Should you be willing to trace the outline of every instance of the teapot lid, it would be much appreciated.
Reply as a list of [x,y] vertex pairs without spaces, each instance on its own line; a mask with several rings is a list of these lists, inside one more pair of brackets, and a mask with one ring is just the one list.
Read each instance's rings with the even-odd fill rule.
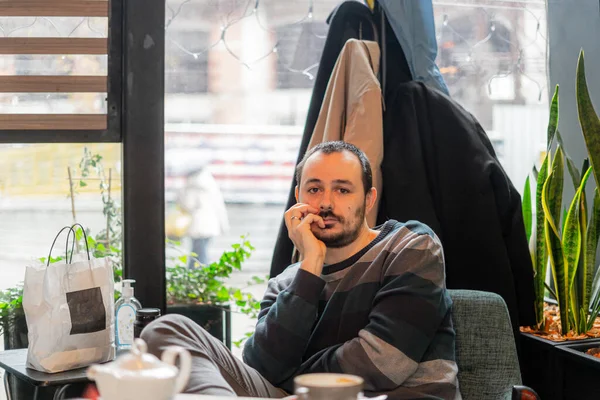
[[147,353],[147,344],[142,339],[136,338],[133,343],[130,352],[119,357],[116,361],[117,367],[124,370],[137,371],[150,369],[163,368],[165,365],[154,355]]

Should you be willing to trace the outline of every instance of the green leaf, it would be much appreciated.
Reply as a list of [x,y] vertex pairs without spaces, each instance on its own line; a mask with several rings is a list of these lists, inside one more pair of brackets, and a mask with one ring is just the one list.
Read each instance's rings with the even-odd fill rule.
[[243,299],[243,297],[242,293],[240,289],[238,289],[234,291],[233,296],[234,299],[239,301]]
[[88,186],[86,182],[82,180],[80,180],[79,186],[81,187],[85,187]]
[[588,171],[586,170],[590,167],[589,158],[586,158],[583,160],[582,167],[581,171]]
[[227,301],[229,298],[229,291],[223,286],[221,286],[221,287],[217,293],[216,294],[219,300],[222,301]]
[[[586,331],[585,326],[587,322],[587,302],[586,297],[587,287],[591,284],[587,281],[586,262],[587,258],[586,254],[587,246],[587,235],[588,227],[587,206],[585,184],[581,191],[580,202],[580,230],[582,238],[579,261],[575,277],[575,282],[572,289],[574,296],[574,305],[573,310],[580,313],[577,323],[577,332],[582,333]],[[587,170],[590,170],[589,165]]]
[[546,196],[547,202],[542,201],[544,207],[544,211],[547,221],[551,216],[550,221],[552,227],[556,232],[556,234],[560,236],[559,232],[557,228],[560,221],[560,212],[562,208],[562,199],[564,175],[564,156],[562,151],[562,147],[558,146],[557,148],[555,157],[552,163],[552,167],[545,184],[543,185],[549,184],[548,193],[542,193],[551,196],[547,197]]
[[581,253],[582,239],[581,222],[580,218],[581,204],[581,196],[591,172],[591,167],[586,172],[578,189],[571,203],[566,219],[562,240],[562,248],[564,259],[564,272],[566,280],[563,284],[567,287],[558,286],[564,290],[564,293],[558,293],[559,297],[563,296],[570,300],[573,306],[571,308],[575,322],[575,326],[579,331],[579,314],[576,297],[571,294],[573,287]]
[[80,240],[84,237],[84,233],[82,229],[78,227],[76,227],[74,228],[75,232],[75,236],[76,240]]
[[532,212],[531,195],[530,178],[531,177],[527,176],[524,189],[522,203],[523,207],[522,208],[523,218],[525,227],[527,242],[529,243],[531,237],[532,229]]
[[547,131],[547,152],[551,148],[553,140],[557,130],[558,124],[559,114],[558,109],[559,111],[559,87],[557,84],[553,95],[551,103],[549,121]]
[[577,68],[576,93],[579,120],[582,130],[597,185],[600,184],[600,120],[593,106],[586,82],[585,71],[584,53],[582,49],[580,52]]
[[558,218],[562,201],[563,178],[564,172],[563,156],[559,145],[554,161],[552,164],[552,169],[543,187],[542,196],[542,203],[544,211],[545,221],[545,237],[548,250],[551,267],[555,281],[561,317],[561,328],[563,334],[567,333],[569,329],[568,304],[570,301],[570,295],[567,284],[568,280],[568,275],[565,269],[565,262],[560,235],[557,226]]
[[591,305],[592,287],[591,281],[596,275],[597,266],[596,259],[596,252],[600,235],[600,194],[598,188],[595,187],[592,212],[590,219],[590,223],[587,230],[586,240],[584,277],[585,281],[583,287],[585,290],[583,294],[582,305],[587,307]]
[[87,243],[89,247],[94,248],[96,245],[96,240],[90,235],[88,235],[87,238]]
[[587,327],[586,331],[588,331],[592,328],[597,316],[600,312],[600,268],[598,268],[595,273],[592,285],[590,312],[588,319]]
[[534,268],[535,311],[538,329],[542,327],[545,323],[543,312],[544,304],[544,285],[546,277],[548,254],[546,246],[545,231],[545,216],[542,203],[543,193],[543,187],[546,182],[548,173],[548,168],[551,158],[551,154],[549,151],[544,159],[538,175],[536,187],[536,230],[533,262]]
[[[573,186],[575,189],[579,186],[581,179],[580,173],[571,158],[567,156],[566,159],[567,163],[567,167],[572,180]],[[588,169],[586,168],[581,171],[585,171]]]

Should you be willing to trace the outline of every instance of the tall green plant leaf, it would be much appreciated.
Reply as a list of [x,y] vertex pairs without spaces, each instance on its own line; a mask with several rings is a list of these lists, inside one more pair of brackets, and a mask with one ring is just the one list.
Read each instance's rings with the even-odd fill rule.
[[581,49],[577,67],[576,94],[579,120],[582,130],[597,185],[600,184],[600,120],[594,109],[588,89],[585,74],[584,52]]
[[547,130],[547,152],[551,148],[554,137],[557,131],[559,115],[559,87],[557,84],[552,98],[550,110],[550,115],[549,122]]
[[532,231],[532,212],[531,195],[530,178],[531,177],[527,176],[524,189],[522,203],[522,209],[523,217],[525,228],[527,241],[529,244],[530,240]]
[[[585,332],[585,326],[587,322],[587,300],[585,300],[585,294],[589,284],[586,278],[586,266],[587,234],[588,225],[587,206],[585,186],[581,189],[580,202],[580,211],[579,215],[580,225],[580,230],[582,238],[581,244],[579,261],[575,275],[575,281],[572,287],[572,289],[574,300],[574,312],[578,312],[577,331],[579,333]],[[588,171],[592,170],[588,167]],[[585,174],[589,177],[589,173]]]
[[[587,170],[590,166],[589,158],[585,158],[583,161],[581,171],[583,172],[587,171]],[[577,172],[579,172],[578,170]]]
[[594,193],[592,212],[590,219],[590,223],[587,230],[585,258],[585,282],[586,282],[583,300],[583,305],[587,307],[591,304],[592,286],[592,280],[596,274],[596,252],[600,235],[600,194],[598,188],[595,188]]
[[571,300],[571,309],[576,329],[579,331],[580,327],[579,322],[580,321],[579,306],[577,296],[572,295],[573,286],[580,259],[582,242],[583,238],[581,226],[581,196],[591,172],[591,167],[586,172],[576,193],[569,207],[564,229],[562,236],[562,248],[564,259],[564,272],[566,276],[566,291],[564,295]]
[[542,328],[545,323],[543,312],[544,302],[544,285],[546,276],[548,256],[546,245],[545,232],[545,218],[542,200],[543,188],[547,178],[548,172],[548,168],[551,158],[551,154],[549,151],[544,159],[537,178],[536,189],[536,225],[535,244],[533,261],[534,269],[535,310],[538,329]]
[[567,333],[569,329],[568,305],[570,301],[570,296],[568,288],[568,274],[565,268],[565,262],[560,235],[557,226],[562,200],[562,196],[564,173],[564,163],[562,151],[559,145],[555,158],[552,164],[552,168],[544,185],[542,193],[542,203],[544,211],[545,221],[545,237],[551,266],[556,286],[556,293],[558,298],[561,320],[561,327],[563,334]]
[[[581,178],[580,172],[579,171],[570,157],[567,156],[566,159],[567,167],[572,180],[573,186],[576,190],[578,186],[579,186]],[[587,168],[581,170],[585,172],[588,169]]]
[[597,268],[594,277],[593,282],[591,286],[592,290],[591,293],[590,312],[587,323],[586,330],[587,332],[592,328],[596,318],[600,312],[600,268]]
[[[580,184],[582,176],[580,172],[571,158],[566,152],[563,140],[559,130],[556,128],[556,140],[563,150],[565,158],[567,168],[573,184],[574,190],[576,191]],[[587,167],[585,164],[586,158],[584,161],[584,167],[580,170],[583,172],[587,171]]]
[[558,227],[561,220],[562,198],[564,179],[564,154],[561,146],[557,146],[556,154],[552,162],[551,170],[546,180],[547,182],[551,179],[550,192],[553,196],[549,198],[547,196],[547,200],[548,209],[545,204],[542,201],[547,220],[548,218],[548,214],[552,217],[551,222],[556,233],[560,236]]

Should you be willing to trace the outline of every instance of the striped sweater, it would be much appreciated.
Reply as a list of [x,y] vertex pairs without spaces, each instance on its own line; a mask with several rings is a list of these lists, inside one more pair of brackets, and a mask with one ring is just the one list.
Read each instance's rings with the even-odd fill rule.
[[300,269],[298,264],[293,264],[277,277],[270,280],[261,308],[254,335],[247,341],[244,350],[244,361],[260,373],[273,384],[289,392],[293,392],[293,378],[301,374],[319,372],[348,373],[363,377],[365,382],[365,395],[387,394],[389,399],[460,399],[455,358],[455,336],[451,319],[451,301],[445,287],[444,257],[440,241],[426,225],[413,221],[402,223],[390,220],[378,228],[381,232],[370,244],[353,256],[339,263],[325,266],[320,277]]

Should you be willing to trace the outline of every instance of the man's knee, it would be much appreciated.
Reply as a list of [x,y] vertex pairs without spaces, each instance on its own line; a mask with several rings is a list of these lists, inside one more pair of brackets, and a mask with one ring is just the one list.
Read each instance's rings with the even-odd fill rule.
[[193,332],[196,335],[204,333],[203,329],[190,319],[184,316],[176,314],[168,314],[154,321],[144,328],[141,334],[141,338],[147,343],[150,352],[154,353],[165,346],[172,345],[179,345],[184,338],[191,338]]

